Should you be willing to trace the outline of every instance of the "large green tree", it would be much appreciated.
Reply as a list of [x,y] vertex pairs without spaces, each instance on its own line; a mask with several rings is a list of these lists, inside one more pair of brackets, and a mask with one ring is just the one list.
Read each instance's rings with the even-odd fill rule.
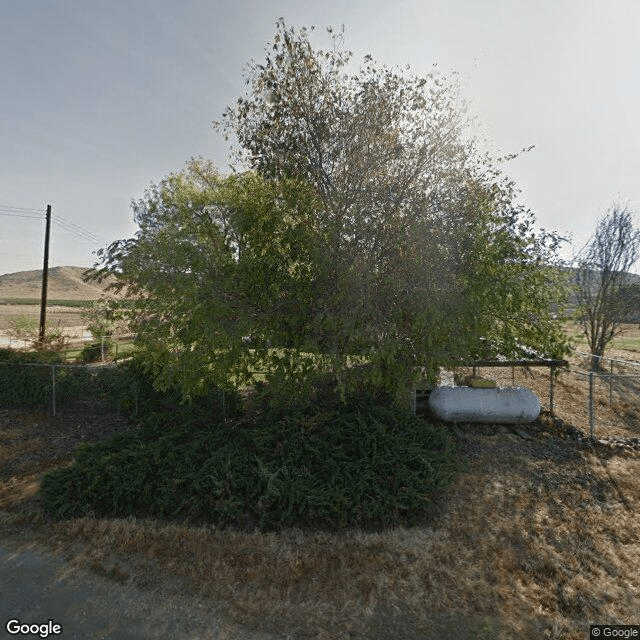
[[248,170],[223,179],[208,162],[194,160],[183,170],[152,186],[134,208],[140,231],[135,238],[116,242],[102,253],[102,274],[111,273],[140,297],[136,310],[142,342],[160,384],[177,381],[187,393],[196,393],[206,380],[249,380],[252,371],[265,369],[300,392],[300,384],[323,371],[331,371],[343,392],[358,383],[382,387],[401,400],[417,376],[434,376],[439,364],[458,358],[497,355],[516,356],[524,346],[554,357],[567,350],[558,322],[551,317],[550,306],[561,297],[552,266],[559,238],[535,230],[531,213],[514,204],[518,191],[487,156],[478,152],[454,84],[435,75],[422,79],[378,65],[368,56],[355,76],[347,73],[350,55],[335,37],[332,51],[315,51],[306,30],[294,31],[280,22],[265,63],[249,66],[247,95],[225,113],[220,126],[237,137],[239,157]]
[[[349,352],[348,343],[359,338],[359,322],[375,333],[375,357],[387,361],[397,381],[421,364],[433,373],[433,363],[461,355],[487,354],[522,355],[522,346],[549,356],[562,356],[568,347],[559,321],[552,318],[551,305],[565,301],[565,291],[555,265],[561,239],[555,234],[536,229],[532,213],[516,203],[519,193],[513,182],[501,172],[496,161],[479,151],[456,82],[434,72],[423,78],[379,65],[368,55],[356,71],[350,66],[352,54],[342,48],[342,35],[329,30],[334,45],[327,51],[313,49],[309,30],[288,28],[281,19],[263,63],[251,62],[246,77],[249,92],[228,109],[217,126],[238,140],[237,160],[268,177],[295,176],[308,182],[319,200],[322,224],[331,242],[325,272],[334,276],[322,285],[328,297],[323,306],[337,325],[332,332],[336,352]],[[517,156],[513,154],[500,160],[505,162]]]

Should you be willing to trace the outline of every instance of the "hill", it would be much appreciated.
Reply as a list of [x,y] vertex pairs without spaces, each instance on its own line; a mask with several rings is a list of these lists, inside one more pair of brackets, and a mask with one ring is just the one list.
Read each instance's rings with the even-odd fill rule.
[[[574,311],[578,304],[578,298],[577,293],[574,287],[577,285],[577,275],[578,269],[574,267],[560,267],[560,271],[566,275],[568,279],[568,283],[571,288],[567,302],[567,311],[570,313]],[[624,279],[624,284],[630,288],[630,295],[633,295],[635,300],[640,300],[640,275],[632,273],[626,273]],[[634,323],[640,322],[640,302],[636,305],[638,309],[627,316],[623,321]],[[596,293],[600,275],[600,271],[593,270],[592,293],[595,297]]]
[[[83,275],[88,269],[75,266],[57,266],[49,269],[47,295],[48,299],[83,300],[95,300],[100,298],[104,293],[109,281],[101,283],[92,282],[88,283],[83,280]],[[0,300],[18,298],[40,298],[42,283],[42,270],[32,270],[0,275]]]

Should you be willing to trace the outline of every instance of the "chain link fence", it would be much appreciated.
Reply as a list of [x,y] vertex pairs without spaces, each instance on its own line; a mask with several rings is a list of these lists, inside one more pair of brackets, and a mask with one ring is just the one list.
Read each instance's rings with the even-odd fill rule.
[[[74,361],[78,363],[98,362],[105,363],[116,361],[128,355],[132,351],[135,334],[120,334],[114,335],[93,337],[87,336],[79,338],[75,336],[66,341],[66,346],[60,351],[65,361]],[[5,347],[18,351],[27,351],[34,348],[34,341],[8,337],[0,341],[0,348]]]
[[[157,410],[172,410],[182,401],[175,389],[165,392],[156,391],[149,382],[143,382],[124,367],[113,364],[78,365],[10,362],[0,362],[0,409],[18,409],[46,411],[55,416],[61,414],[99,414],[107,412],[121,413],[133,417],[145,412]],[[211,410],[227,415],[229,401],[224,391],[220,390],[211,397]]]
[[[593,356],[584,352],[574,351],[574,355],[579,359],[578,366],[569,370],[561,370],[559,380],[567,389],[575,391],[575,400],[571,403],[572,413],[579,417],[579,422],[588,430],[591,437],[607,436],[612,437],[640,437],[640,362],[635,361]],[[590,368],[595,357],[601,364],[597,369]],[[566,409],[565,405],[558,410]]]
[[[602,365],[598,370],[590,371],[591,354],[574,351],[572,361],[579,361],[569,367],[539,367],[505,366],[501,363],[441,369],[438,384],[444,386],[454,386],[466,384],[470,377],[480,377],[494,381],[497,387],[524,387],[532,390],[540,400],[541,409],[573,426],[592,438],[638,440],[640,436],[640,362],[608,358],[601,358]],[[414,406],[424,411],[428,404],[429,390],[417,390],[414,399]]]
[[[468,376],[479,376],[493,380],[498,387],[524,387],[536,392],[543,409],[592,437],[601,438],[640,438],[640,362],[601,357],[602,367],[590,372],[591,355],[575,351],[571,368],[559,367],[551,368],[495,365],[469,366],[441,370],[439,385],[462,385]],[[52,414],[120,412],[132,416],[162,407],[171,410],[181,402],[176,392],[159,392],[121,365],[97,363],[86,365],[0,362],[0,408],[15,408],[46,411]],[[211,410],[227,415],[231,400],[221,389],[212,403]],[[428,391],[422,394],[418,391],[414,396],[414,408],[424,409],[428,403]]]

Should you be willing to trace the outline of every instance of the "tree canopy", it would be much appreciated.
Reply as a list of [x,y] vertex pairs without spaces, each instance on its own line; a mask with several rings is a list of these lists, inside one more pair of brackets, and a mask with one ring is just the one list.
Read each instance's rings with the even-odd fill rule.
[[249,381],[254,371],[270,371],[278,381],[290,381],[293,391],[321,372],[332,372],[342,392],[361,382],[383,388],[400,399],[417,377],[434,377],[439,364],[460,358],[520,355],[524,346],[551,357],[561,357],[568,349],[559,322],[551,316],[551,304],[563,301],[554,266],[559,237],[535,229],[533,214],[515,203],[518,191],[488,156],[478,151],[454,83],[433,74],[423,79],[382,66],[367,55],[357,74],[347,74],[350,53],[343,50],[337,33],[331,51],[314,50],[307,30],[296,31],[279,22],[264,64],[250,64],[247,76],[248,91],[217,125],[238,138],[238,156],[249,170],[222,178],[210,162],[192,159],[184,170],[166,177],[133,205],[140,230],[135,238],[117,241],[101,253],[101,274],[113,273],[139,300],[135,309],[141,341],[160,385],[176,380],[187,395],[196,393],[207,380],[230,383]]

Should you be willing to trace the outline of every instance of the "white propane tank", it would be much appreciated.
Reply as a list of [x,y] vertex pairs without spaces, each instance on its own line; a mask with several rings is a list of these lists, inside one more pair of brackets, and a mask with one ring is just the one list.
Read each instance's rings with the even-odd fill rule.
[[537,397],[531,390],[521,387],[499,388],[445,387],[438,387],[431,392],[429,399],[429,406],[433,414],[441,420],[448,422],[507,423],[511,424],[526,423],[536,420],[540,412],[540,404]]

